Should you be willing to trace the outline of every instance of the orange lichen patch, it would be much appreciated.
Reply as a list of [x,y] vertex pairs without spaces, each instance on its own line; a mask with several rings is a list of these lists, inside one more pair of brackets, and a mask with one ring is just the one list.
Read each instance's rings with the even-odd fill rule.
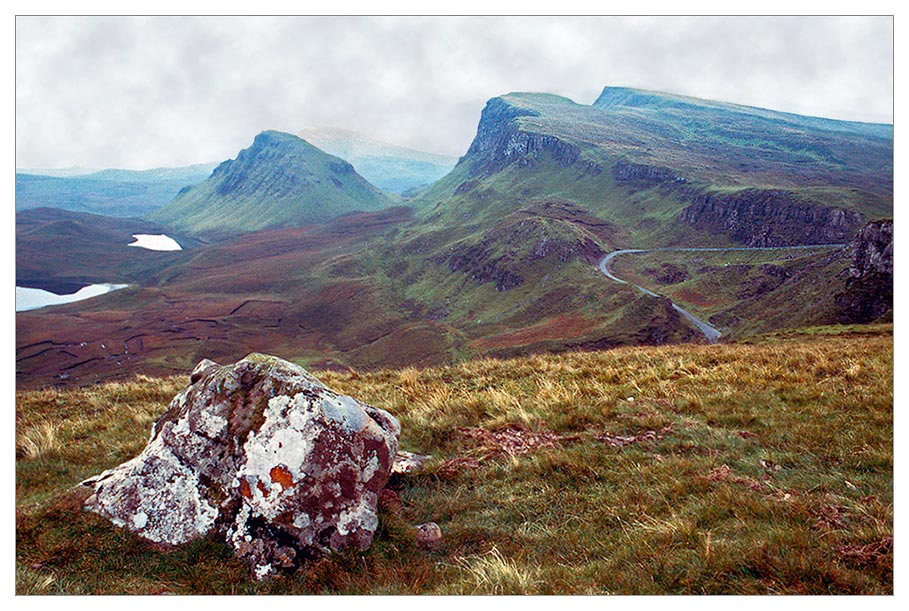
[[268,492],[265,486],[262,481],[257,481],[256,487],[257,485],[257,487],[263,495],[267,495],[269,493]]
[[282,465],[277,465],[270,470],[269,474],[273,483],[278,483],[285,489],[291,488],[294,484],[292,476],[288,469]]
[[562,340],[566,337],[577,337],[594,328],[596,323],[581,316],[565,316],[551,319],[543,323],[515,331],[478,339],[471,343],[471,348],[481,351],[498,348],[527,345],[535,342],[551,340]]
[[251,489],[248,482],[245,478],[241,478],[239,486],[239,491],[241,495],[246,498],[252,498],[252,494]]

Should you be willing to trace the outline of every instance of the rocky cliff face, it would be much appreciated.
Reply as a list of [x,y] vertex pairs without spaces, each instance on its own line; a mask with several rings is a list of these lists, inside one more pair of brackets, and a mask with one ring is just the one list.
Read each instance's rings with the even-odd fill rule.
[[854,278],[863,278],[873,273],[893,275],[893,223],[892,219],[869,222],[863,227],[850,242],[850,249],[852,256],[852,262],[850,266],[850,276]]
[[847,252],[851,255],[849,275],[844,291],[836,295],[835,302],[839,309],[839,322],[847,324],[871,322],[880,319],[892,318],[893,300],[893,220],[881,220],[866,224],[850,242]]
[[539,116],[538,112],[511,104],[501,98],[492,98],[482,112],[476,136],[462,161],[471,163],[471,174],[486,176],[498,171],[511,164],[516,163],[520,166],[531,166],[543,154],[548,152],[559,165],[568,166],[574,164],[580,156],[578,147],[555,136],[521,130],[515,119],[525,116]]
[[669,168],[633,163],[623,160],[619,160],[613,167],[613,175],[615,180],[621,182],[629,182],[644,183],[648,186],[659,184],[665,182],[685,183],[686,179]]
[[855,232],[862,220],[861,214],[855,211],[798,201],[788,192],[777,190],[748,189],[730,194],[699,193],[690,195],[692,203],[680,213],[679,220],[705,232],[712,233],[724,233],[734,240],[754,247],[840,243],[845,241]]

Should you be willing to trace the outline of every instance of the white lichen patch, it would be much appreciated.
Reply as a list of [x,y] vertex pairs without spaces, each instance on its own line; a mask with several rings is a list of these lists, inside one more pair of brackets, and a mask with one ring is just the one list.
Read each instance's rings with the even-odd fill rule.
[[370,481],[379,469],[380,466],[378,457],[374,451],[371,457],[366,463],[360,475],[360,481],[365,483]]
[[322,430],[312,417],[306,418],[300,417],[301,413],[311,410],[310,399],[301,392],[292,397],[281,395],[271,398],[265,411],[265,421],[257,432],[251,433],[243,447],[245,458],[245,464],[239,472],[239,477],[254,477],[258,481],[266,482],[273,492],[280,493],[285,486],[272,486],[271,470],[280,465],[289,472],[292,481],[296,482],[305,478],[306,474],[303,468],[313,450],[313,442]]
[[[180,462],[159,436],[138,456],[113,470],[97,488],[95,493],[85,502],[88,508],[109,518],[116,524],[141,532],[142,536],[154,542],[177,545],[207,534],[214,525],[218,512],[201,493],[198,475]],[[131,498],[133,502],[124,502]]]
[[256,579],[260,580],[271,575],[274,571],[272,564],[262,564],[256,566],[255,571]]
[[141,511],[134,516],[133,517],[133,528],[138,530],[144,528],[148,522],[148,514],[143,511]]
[[336,528],[339,534],[343,535],[347,535],[358,530],[366,530],[373,533],[378,526],[378,518],[375,510],[376,498],[372,493],[365,492],[359,503],[342,511],[339,515]]

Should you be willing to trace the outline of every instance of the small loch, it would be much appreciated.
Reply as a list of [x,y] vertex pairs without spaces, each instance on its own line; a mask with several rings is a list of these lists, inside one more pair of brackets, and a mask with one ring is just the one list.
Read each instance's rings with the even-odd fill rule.
[[155,251],[177,251],[182,250],[181,246],[175,239],[163,234],[133,234],[133,238],[137,241],[128,244],[128,246],[137,247]]
[[53,305],[69,304],[105,294],[109,292],[127,287],[127,284],[94,284],[80,288],[76,293],[60,295],[41,289],[16,286],[16,312],[29,311]]

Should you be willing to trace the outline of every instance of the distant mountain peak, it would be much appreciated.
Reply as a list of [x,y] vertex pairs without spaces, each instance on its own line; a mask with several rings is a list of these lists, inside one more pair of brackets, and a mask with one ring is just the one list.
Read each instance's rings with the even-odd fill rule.
[[258,134],[249,147],[240,151],[235,159],[222,162],[205,182],[182,192],[155,215],[155,219],[194,234],[212,236],[227,235],[262,229],[320,223],[349,212],[378,210],[392,205],[393,201],[359,175],[347,161],[329,154],[296,135],[268,129]]

